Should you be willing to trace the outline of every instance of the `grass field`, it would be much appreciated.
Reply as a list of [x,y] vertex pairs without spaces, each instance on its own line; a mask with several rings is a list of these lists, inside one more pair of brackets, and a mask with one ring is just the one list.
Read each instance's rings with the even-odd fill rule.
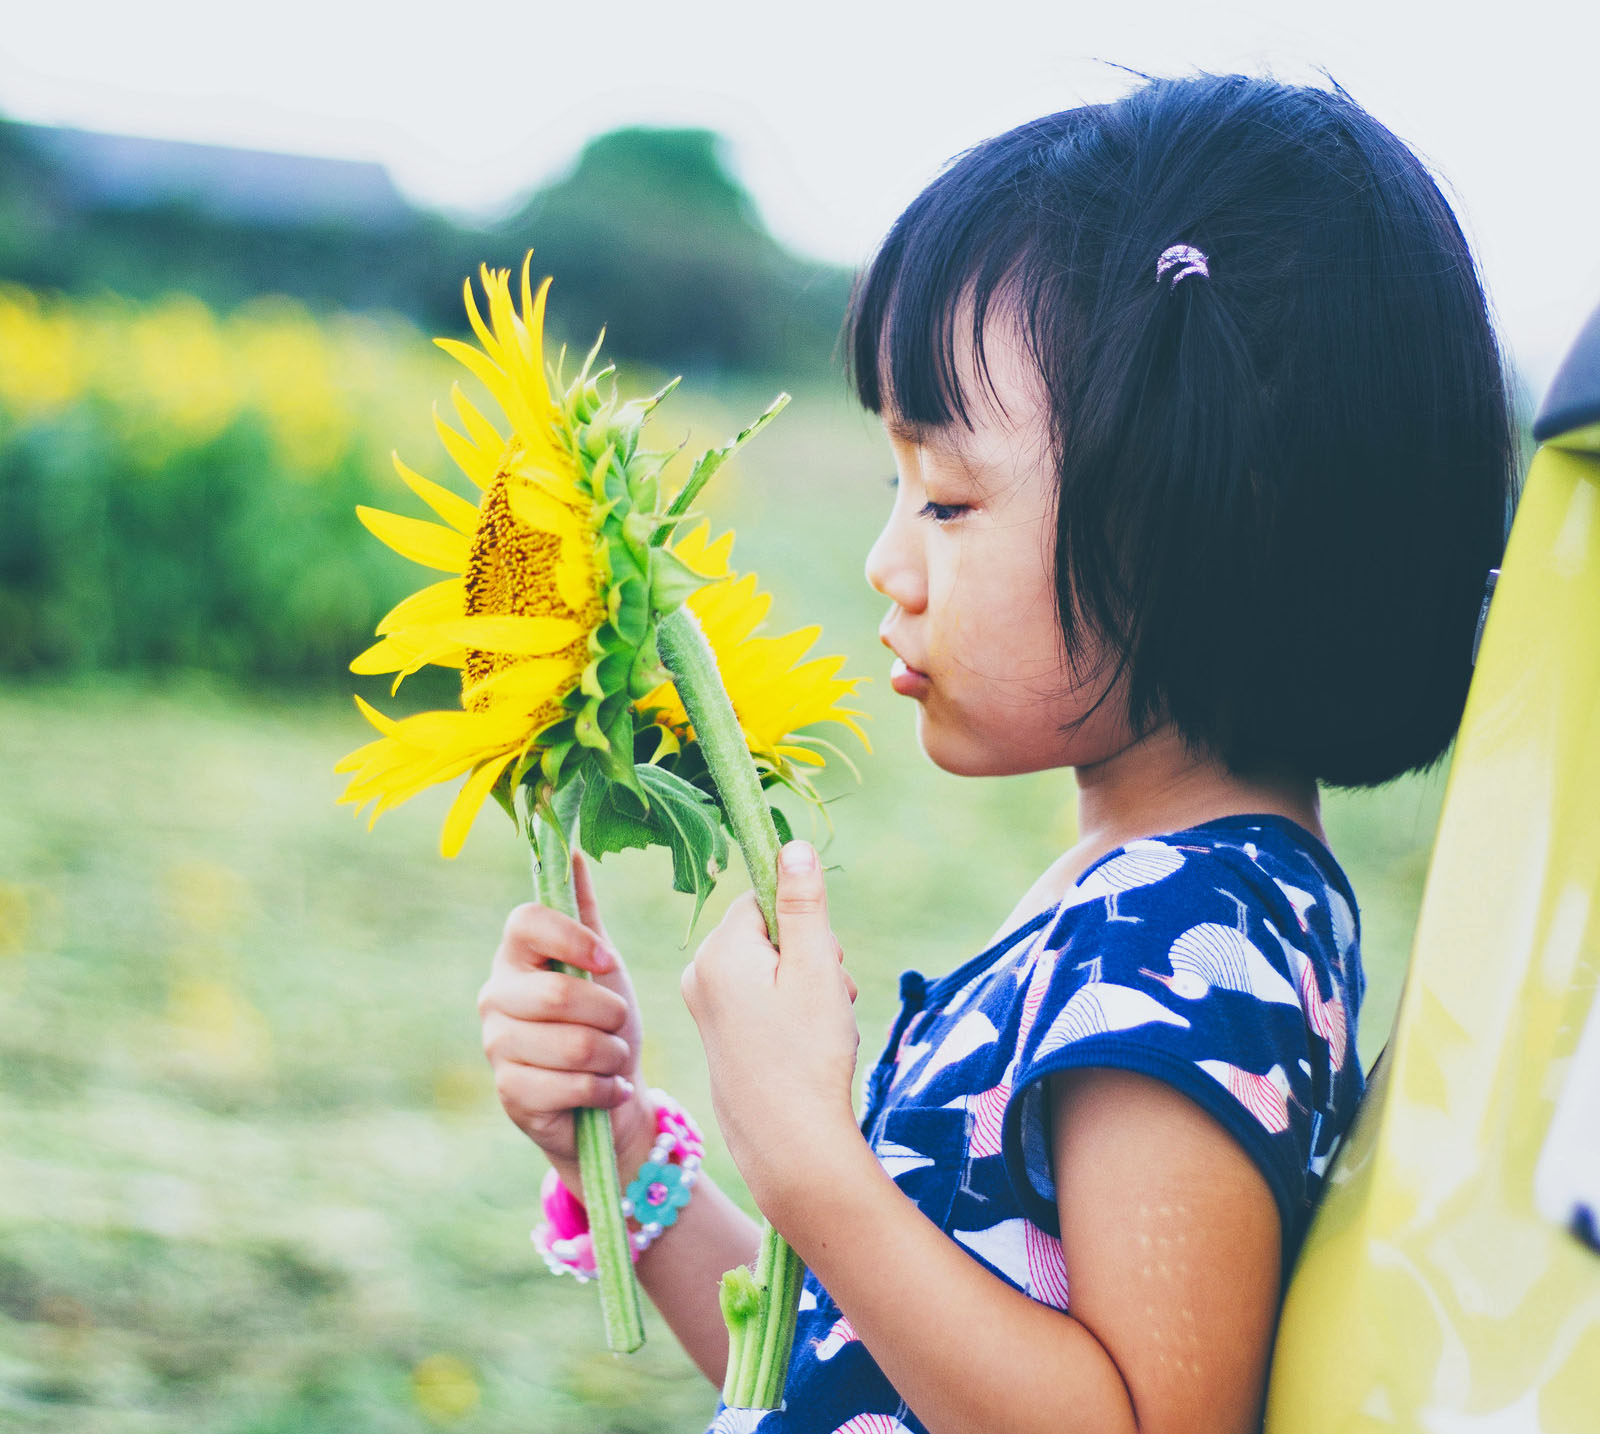
[[[530,895],[526,855],[492,806],[453,864],[435,852],[448,792],[431,793],[366,832],[335,799],[334,758],[365,738],[346,698],[265,697],[192,679],[0,688],[0,1427],[47,1434],[372,1434],[450,1427],[479,1431],[699,1431],[715,1397],[652,1314],[646,1351],[625,1361],[605,1354],[593,1292],[547,1276],[527,1242],[543,1161],[500,1114],[480,1051],[474,1002],[507,909]],[[783,417],[714,501],[740,532],[735,561],[762,572],[784,626],[821,618],[825,645],[876,679],[865,694],[875,746],[859,787],[845,774],[827,779],[838,836],[828,849],[833,917],[861,988],[862,1078],[882,1045],[901,968],[945,971],[980,947],[1034,876],[1074,835],[1070,774],[970,782],[934,771],[916,750],[908,707],[888,691],[874,632],[882,603],[860,580],[861,559],[886,502],[887,459],[866,422],[813,394]],[[1360,1034],[1370,1061],[1395,1002],[1443,786],[1439,778],[1326,801],[1327,830],[1359,893],[1371,991]],[[612,929],[633,970],[647,1022],[646,1074],[705,1116],[710,1111],[700,1050],[677,990],[688,901],[669,892],[664,853],[608,857],[597,876]],[[707,909],[703,930],[744,883],[730,877]],[[766,396],[732,395],[729,419],[751,417]],[[738,1178],[715,1145],[710,1167],[732,1189]],[[786,520],[762,518],[780,492]]]

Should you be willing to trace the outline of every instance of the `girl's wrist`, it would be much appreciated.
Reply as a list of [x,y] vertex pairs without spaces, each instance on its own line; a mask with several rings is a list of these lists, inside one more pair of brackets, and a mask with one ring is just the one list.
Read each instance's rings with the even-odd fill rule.
[[830,1181],[853,1170],[867,1144],[849,1107],[833,1117],[809,1120],[791,1137],[763,1146],[740,1163],[740,1171],[754,1202],[780,1232],[815,1195],[820,1181]]
[[[622,1217],[636,1221],[639,1227],[628,1235],[635,1262],[677,1220],[679,1210],[687,1205],[700,1174],[704,1149],[702,1134],[690,1114],[664,1091],[651,1090],[646,1108],[650,1115],[644,1133],[647,1142],[636,1160],[638,1140],[617,1138],[618,1170],[625,1183],[621,1204]],[[575,1185],[569,1184],[561,1164],[553,1161],[540,1192],[545,1219],[532,1231],[533,1243],[554,1273],[574,1273],[581,1281],[595,1276],[588,1212]]]
[[[640,1089],[629,1101],[611,1112],[617,1167],[624,1179],[647,1157],[655,1138],[656,1114],[644,1091]],[[545,1153],[557,1177],[580,1202],[584,1199],[579,1162],[575,1153],[569,1158],[557,1158]]]

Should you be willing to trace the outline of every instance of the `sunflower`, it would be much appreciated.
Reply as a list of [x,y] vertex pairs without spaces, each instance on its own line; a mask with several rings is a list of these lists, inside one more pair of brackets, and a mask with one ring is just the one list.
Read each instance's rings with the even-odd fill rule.
[[[403,557],[450,576],[409,595],[378,622],[378,641],[350,663],[357,674],[395,674],[391,692],[428,663],[461,670],[461,709],[391,719],[357,696],[358,707],[381,735],[335,765],[352,776],[339,802],[372,809],[370,821],[431,785],[468,774],[443,824],[441,852],[456,856],[481,805],[492,792],[510,810],[510,794],[532,769],[546,797],[572,767],[582,767],[644,797],[634,767],[636,733],[656,734],[654,761],[671,760],[693,734],[655,648],[654,620],[686,600],[705,626],[752,754],[765,777],[810,792],[792,764],[819,765],[814,738],[794,730],[823,720],[843,723],[866,743],[854,710],[839,705],[860,681],[838,677],[843,658],[800,660],[817,639],[816,627],[776,638],[755,635],[771,603],[750,574],[740,578],[728,570],[732,534],[710,541],[706,524],[669,543],[688,503],[662,508],[661,470],[670,454],[646,452],[638,444],[641,423],[674,385],[643,401],[603,400],[592,367],[599,343],[558,402],[546,378],[541,340],[549,278],[532,291],[529,256],[522,267],[519,304],[513,301],[509,271],[481,269],[487,321],[467,281],[464,302],[479,345],[436,339],[481,382],[502,412],[505,433],[454,385],[451,398],[460,429],[434,415],[441,441],[481,496],[475,505],[394,459],[399,476],[439,523],[365,507],[356,510],[367,529]],[[726,448],[702,458],[686,486],[692,490],[776,409]]]

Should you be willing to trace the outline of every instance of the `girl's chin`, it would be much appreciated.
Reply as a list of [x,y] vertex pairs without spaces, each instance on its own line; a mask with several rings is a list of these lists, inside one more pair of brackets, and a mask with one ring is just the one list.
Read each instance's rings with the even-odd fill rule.
[[924,754],[935,766],[952,775],[965,777],[1012,776],[1055,769],[1071,765],[1064,758],[1069,755],[1053,748],[1032,753],[998,745],[971,732],[955,731],[925,704],[919,704],[917,711],[917,737]]

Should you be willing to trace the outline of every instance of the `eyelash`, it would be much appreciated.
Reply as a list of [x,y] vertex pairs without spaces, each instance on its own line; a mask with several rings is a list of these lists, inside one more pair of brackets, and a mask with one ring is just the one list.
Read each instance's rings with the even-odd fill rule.
[[[941,525],[952,522],[968,509],[968,505],[938,503],[929,499],[918,512],[918,516],[926,517]],[[891,489],[898,489],[898,475],[891,475],[887,481]]]

